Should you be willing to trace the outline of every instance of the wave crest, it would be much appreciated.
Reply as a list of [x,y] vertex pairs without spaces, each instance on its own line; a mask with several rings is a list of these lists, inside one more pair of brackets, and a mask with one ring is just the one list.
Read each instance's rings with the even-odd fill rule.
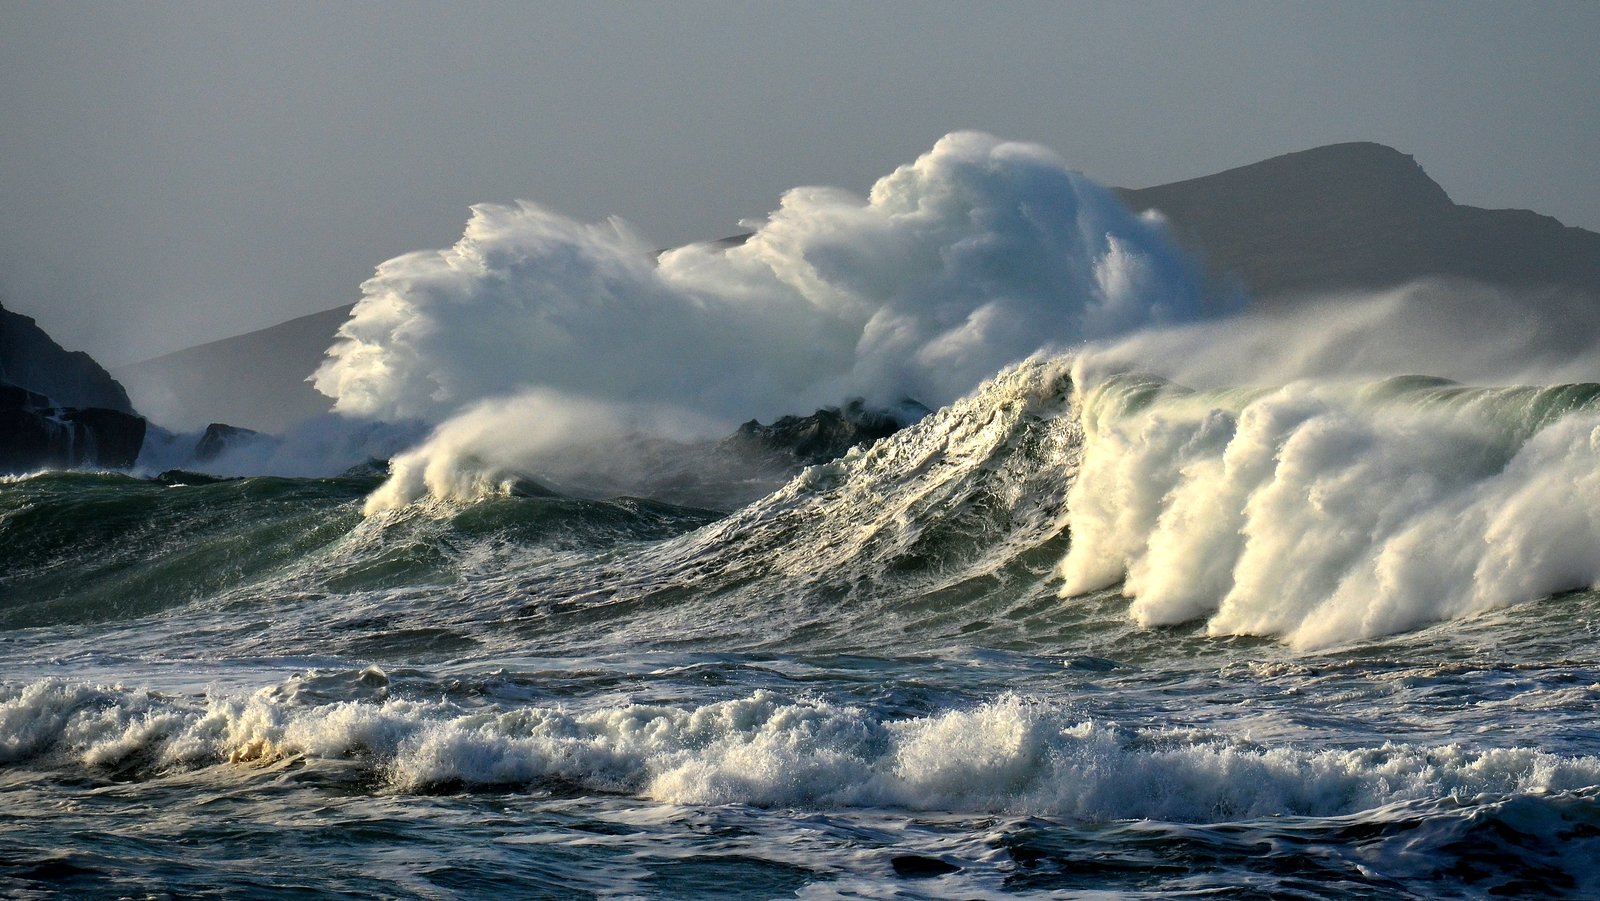
[[1135,621],[1153,626],[1205,618],[1210,634],[1279,635],[1298,648],[1314,648],[1401,631],[1600,583],[1600,385],[1476,390],[1432,379],[1397,379],[1365,386],[1298,384],[1283,388],[1197,393],[1149,379],[1116,377],[1080,394],[1086,428],[1084,463],[1068,498],[1073,542],[1060,568],[1066,597],[1121,583]]

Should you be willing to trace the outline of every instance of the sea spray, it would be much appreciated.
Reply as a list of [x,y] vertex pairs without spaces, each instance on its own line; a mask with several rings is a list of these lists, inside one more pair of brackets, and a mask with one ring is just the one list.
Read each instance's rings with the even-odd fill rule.
[[[408,254],[380,265],[313,381],[341,413],[439,422],[465,416],[410,453],[378,508],[406,502],[425,490],[451,497],[499,482],[504,469],[537,469],[548,452],[582,445],[591,410],[655,410],[632,418],[713,432],[748,419],[808,412],[857,397],[884,406],[909,396],[931,407],[951,403],[1003,368],[1046,347],[1116,336],[1147,325],[1193,321],[1225,307],[1206,294],[1196,267],[1177,249],[1159,215],[1136,215],[1045,148],[962,131],[942,138],[930,151],[879,180],[865,199],[835,188],[795,188],[749,239],[736,246],[694,245],[658,254],[621,223],[583,225],[530,203],[476,206],[461,241],[449,249]],[[610,417],[598,414],[590,447],[604,447]]]
[[1304,383],[1273,391],[1194,393],[1133,375],[1078,386],[1086,429],[1084,463],[1067,501],[1073,541],[1060,569],[1066,597],[1119,583],[1133,600],[1129,613],[1142,625],[1159,625],[1205,618],[1211,634],[1278,635],[1296,647],[1310,648],[1384,635],[1594,584],[1600,574],[1600,421],[1597,386],[1475,390],[1424,379],[1386,381],[1366,386]]

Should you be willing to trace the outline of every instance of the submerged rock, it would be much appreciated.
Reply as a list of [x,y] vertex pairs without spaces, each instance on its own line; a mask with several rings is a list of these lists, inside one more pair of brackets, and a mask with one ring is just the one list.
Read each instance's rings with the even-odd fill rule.
[[339,473],[341,478],[387,478],[390,473],[390,460],[374,457],[370,457],[361,463],[356,464]]
[[238,481],[241,477],[225,477],[179,469],[172,469],[161,472],[151,480],[167,486],[190,485],[207,485],[230,481]]

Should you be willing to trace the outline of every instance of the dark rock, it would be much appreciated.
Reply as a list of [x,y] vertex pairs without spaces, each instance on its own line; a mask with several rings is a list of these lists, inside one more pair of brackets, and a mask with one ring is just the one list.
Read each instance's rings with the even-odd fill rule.
[[390,472],[390,460],[370,457],[365,461],[350,467],[339,475],[343,478],[386,478]]
[[80,429],[84,450],[82,464],[118,469],[131,468],[137,461],[147,429],[147,422],[144,418],[111,409],[97,408],[68,409],[62,411],[63,417],[76,428]]
[[50,405],[50,399],[15,385],[0,383],[0,472],[21,472],[46,468],[68,468],[86,466],[125,469],[134,464],[143,445],[147,424],[143,418],[114,409],[58,407]]
[[23,410],[47,408],[51,405],[49,400],[46,396],[6,382],[0,382],[0,410]]
[[915,855],[900,855],[891,859],[891,865],[898,876],[909,878],[928,878],[946,875],[960,871],[960,867],[940,859]]
[[146,420],[135,414],[124,389],[86,353],[65,351],[29,318],[0,308],[0,472],[23,472],[37,469],[82,467],[129,468],[135,463],[143,444],[147,426]]
[[195,447],[194,458],[196,462],[210,462],[230,448],[262,439],[262,433],[253,430],[220,423],[210,423]]
[[173,469],[162,472],[151,480],[167,486],[186,485],[206,485],[229,481],[236,481],[240,477],[224,477],[178,469]]
[[930,411],[913,400],[903,400],[894,411],[869,409],[861,399],[855,399],[842,408],[824,408],[808,416],[785,416],[766,426],[754,420],[743,424],[724,444],[730,449],[758,453],[778,460],[805,465],[813,465],[839,458],[855,447],[870,444],[897,431]]
[[131,415],[135,412],[123,387],[101,366],[86,353],[66,351],[29,317],[0,308],[0,379],[50,398],[54,404],[66,407],[109,409]]

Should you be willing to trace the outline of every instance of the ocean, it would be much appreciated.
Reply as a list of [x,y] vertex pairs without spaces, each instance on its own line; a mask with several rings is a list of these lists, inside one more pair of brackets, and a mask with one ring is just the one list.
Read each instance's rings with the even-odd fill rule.
[[1134,372],[1088,381],[1071,357],[1040,355],[1013,366],[901,432],[722,509],[638,498],[500,489],[367,510],[383,477],[209,479],[59,471],[6,478],[0,487],[0,890],[7,897],[672,898],[1447,898],[1600,896],[1600,467],[1600,385],[1476,389],[1428,378],[1196,391]]

